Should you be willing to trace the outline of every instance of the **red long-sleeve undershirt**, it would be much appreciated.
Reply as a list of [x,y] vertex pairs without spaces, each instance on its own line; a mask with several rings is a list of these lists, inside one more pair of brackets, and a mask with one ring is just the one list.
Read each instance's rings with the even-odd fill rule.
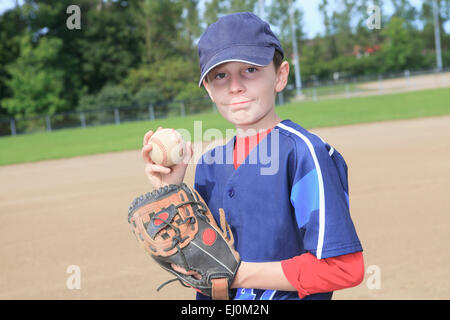
[[361,283],[364,277],[364,265],[362,251],[348,254],[319,260],[312,253],[306,253],[281,262],[282,268],[285,276],[290,283],[297,289],[299,297],[303,298],[308,295],[316,293],[329,292],[347,288],[355,286]]
[[[358,285],[363,280],[364,274],[364,265],[362,252],[356,252],[345,255],[318,260],[312,253],[306,253],[281,262],[284,275],[291,285],[297,289],[299,297],[303,298],[308,295],[316,293],[328,292],[351,287]],[[237,137],[233,155],[234,163],[234,168],[237,169],[244,161],[251,151],[271,130],[270,129],[252,136],[244,137]]]

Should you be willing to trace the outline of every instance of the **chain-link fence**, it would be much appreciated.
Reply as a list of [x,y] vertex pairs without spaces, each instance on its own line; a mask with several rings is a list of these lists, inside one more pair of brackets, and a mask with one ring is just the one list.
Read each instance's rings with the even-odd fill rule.
[[[30,118],[6,118],[0,119],[0,136],[24,134],[50,131],[68,128],[81,128],[109,124],[120,124],[126,122],[158,119],[172,117],[181,117],[206,112],[217,112],[217,108],[208,97],[199,99],[176,101],[154,105],[136,105],[124,107],[100,109],[56,114],[52,115]],[[348,98],[367,95],[374,95],[446,87],[450,87],[450,68],[438,73],[433,70],[411,72],[407,71],[382,75],[345,78],[336,73],[331,81],[309,81],[302,84],[301,96],[297,98],[297,89],[290,83],[283,92],[278,94],[276,102],[278,106],[293,101],[317,101],[332,98]]]
[[332,80],[326,81],[309,81],[304,84],[302,89],[303,99],[315,101],[326,98],[349,98],[358,96],[371,95],[394,93],[439,88],[450,87],[450,67],[440,72],[436,72],[432,70],[412,71],[406,70],[400,73],[394,73],[346,78],[337,73],[334,76]]
[[149,120],[180,116],[181,117],[202,112],[216,112],[216,107],[207,97],[200,99],[181,101],[175,101],[162,104],[136,105],[121,107],[90,110],[62,113],[38,117],[0,119],[0,136],[23,134],[50,131],[69,128],[84,128],[90,126],[94,126],[110,124],[114,124],[118,125],[125,122]]

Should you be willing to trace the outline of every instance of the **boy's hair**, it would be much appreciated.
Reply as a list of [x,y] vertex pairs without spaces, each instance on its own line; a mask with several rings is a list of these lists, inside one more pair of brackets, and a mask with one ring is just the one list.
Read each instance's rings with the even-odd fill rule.
[[[284,60],[283,55],[277,50],[275,50],[273,58],[273,61],[272,59],[275,68],[275,72],[278,72],[279,69]],[[207,76],[204,78],[207,83],[208,83],[208,78]]]
[[275,67],[275,71],[278,72],[279,69],[284,60],[282,53],[281,53],[277,50],[275,50],[273,58],[273,62]]

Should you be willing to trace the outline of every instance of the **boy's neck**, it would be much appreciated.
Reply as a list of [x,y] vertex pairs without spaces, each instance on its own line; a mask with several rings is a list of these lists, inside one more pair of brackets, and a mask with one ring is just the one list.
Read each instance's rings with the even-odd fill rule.
[[256,123],[254,123],[247,125],[236,125],[236,136],[240,137],[251,136],[275,127],[277,124],[281,122],[281,118],[274,112],[270,114],[269,114],[265,117]]

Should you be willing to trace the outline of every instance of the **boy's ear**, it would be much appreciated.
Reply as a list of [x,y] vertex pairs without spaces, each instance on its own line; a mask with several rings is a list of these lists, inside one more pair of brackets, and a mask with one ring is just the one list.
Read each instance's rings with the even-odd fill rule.
[[287,61],[283,61],[283,62],[280,66],[277,73],[276,84],[275,88],[276,92],[281,92],[286,86],[288,81],[289,69],[290,69],[289,64]]
[[206,78],[206,76],[203,80],[203,85],[206,90],[207,91],[209,96],[211,100],[215,103],[215,102],[211,94],[211,89],[210,91],[209,85],[205,78]]

